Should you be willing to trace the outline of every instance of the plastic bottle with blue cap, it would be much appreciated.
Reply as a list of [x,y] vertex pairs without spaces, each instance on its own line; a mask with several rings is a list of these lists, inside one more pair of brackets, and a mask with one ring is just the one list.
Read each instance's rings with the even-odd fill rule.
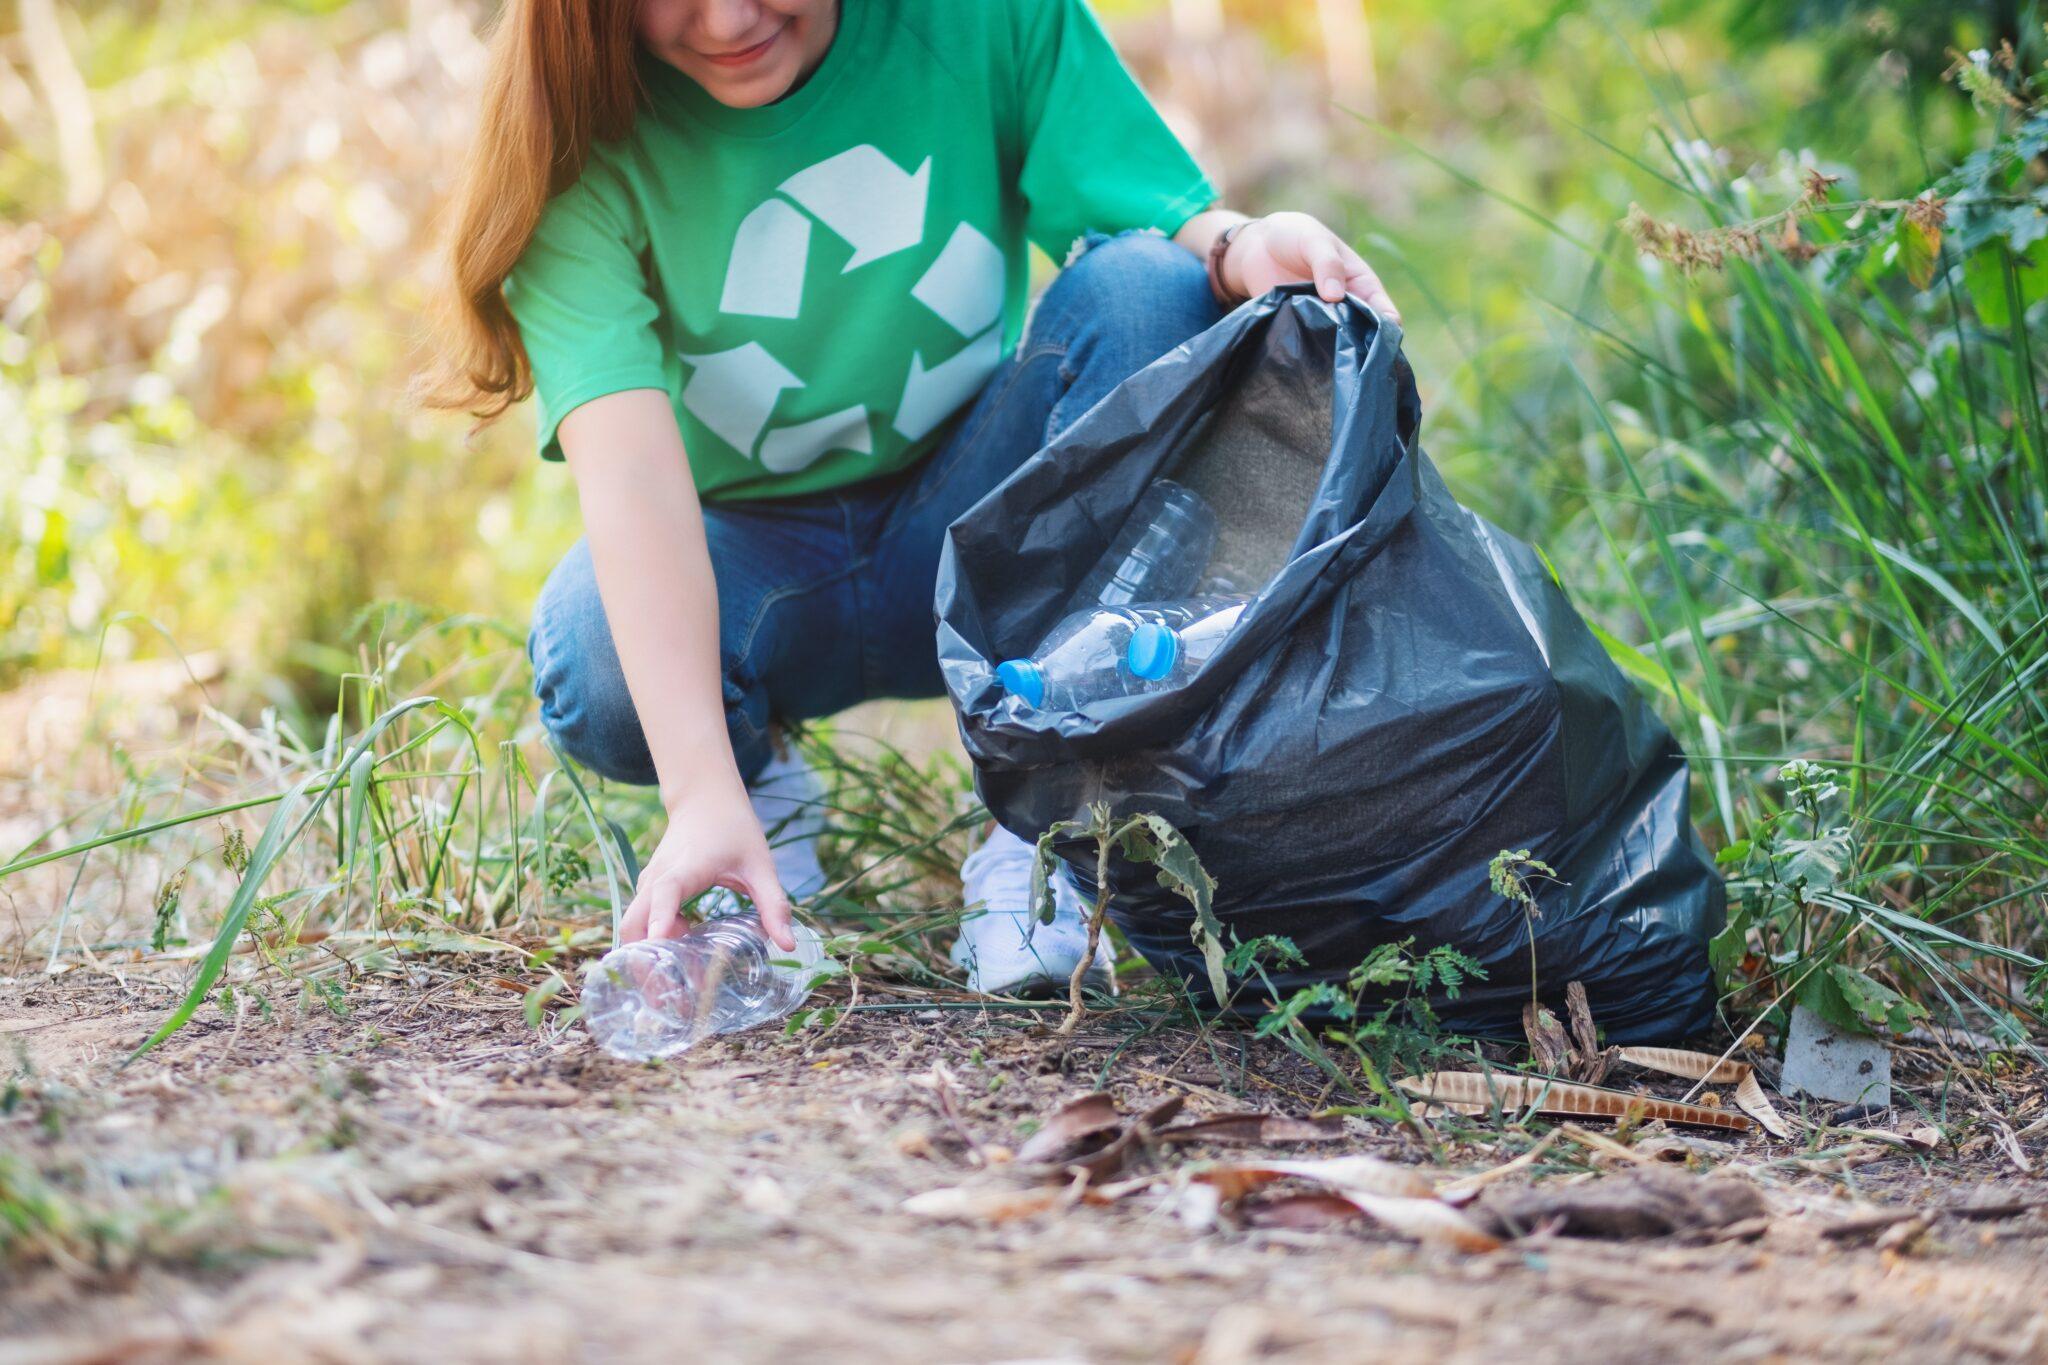
[[1113,607],[1178,599],[1193,593],[1215,549],[1218,525],[1215,511],[1199,494],[1174,480],[1160,479],[1151,484],[1134,505],[1121,530],[1070,599],[1070,610],[1098,605]]
[[1126,648],[1125,670],[1151,690],[1165,690],[1183,685],[1215,654],[1234,627],[1251,599],[1240,595],[1195,598],[1163,608],[1156,619],[1147,619],[1135,627]]
[[1180,685],[1208,658],[1227,635],[1250,599],[1241,595],[1212,595],[1121,607],[1097,607],[1070,615],[1049,635],[1032,657],[1007,660],[996,669],[1000,682],[1022,705],[1034,710],[1070,711],[1100,700],[1164,690]]
[[[1215,551],[1218,518],[1208,503],[1189,488],[1169,479],[1156,480],[1136,502],[1120,531],[1070,600],[1074,608],[1040,643],[1030,656],[1002,661],[995,671],[1000,684],[1026,709],[1071,711],[1093,702],[1173,686],[1173,663],[1184,651],[1179,632],[1233,604],[1241,610],[1245,597],[1213,595],[1191,597]],[[1134,657],[1152,668],[1163,657],[1165,670],[1155,678],[1133,671]]]

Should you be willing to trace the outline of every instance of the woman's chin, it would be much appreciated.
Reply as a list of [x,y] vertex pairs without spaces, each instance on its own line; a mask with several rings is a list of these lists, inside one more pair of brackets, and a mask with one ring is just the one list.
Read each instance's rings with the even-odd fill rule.
[[738,109],[758,108],[773,103],[781,98],[790,88],[788,82],[764,88],[757,86],[752,88],[732,90],[707,88],[712,97],[721,104]]
[[696,63],[688,73],[716,102],[734,108],[756,108],[778,101],[791,90],[798,74],[794,62],[771,56],[749,68],[737,71],[729,70],[707,63]]

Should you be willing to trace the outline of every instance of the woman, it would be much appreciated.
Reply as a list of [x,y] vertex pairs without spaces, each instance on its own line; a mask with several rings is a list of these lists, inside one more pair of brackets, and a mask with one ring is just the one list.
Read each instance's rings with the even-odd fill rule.
[[[622,925],[626,940],[677,932],[680,905],[714,886],[751,897],[775,942],[791,947],[789,897],[817,892],[815,776],[774,741],[777,722],[828,715],[867,698],[939,695],[931,599],[946,525],[1115,385],[1248,298],[1282,282],[1312,280],[1328,301],[1349,292],[1392,314],[1378,278],[1330,229],[1299,212],[1249,219],[1226,208],[1124,68],[1081,0],[509,0],[492,48],[480,133],[452,218],[448,367],[434,400],[489,419],[536,391],[541,456],[567,460],[588,533],[550,576],[529,639],[543,721],[571,755],[609,778],[658,785],[669,818]],[[963,867],[970,917],[956,952],[976,989],[1005,992],[1065,981],[1086,950],[1077,907],[1062,896],[1058,921],[1026,936],[1031,847],[1000,828]],[[1069,262],[1024,327],[1027,242]]]

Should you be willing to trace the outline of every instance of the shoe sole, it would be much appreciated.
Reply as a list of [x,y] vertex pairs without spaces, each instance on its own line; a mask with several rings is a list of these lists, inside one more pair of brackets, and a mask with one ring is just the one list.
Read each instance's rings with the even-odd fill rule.
[[[1032,975],[994,989],[980,989],[975,993],[987,996],[1038,1001],[1067,997],[1072,979],[1068,977],[1056,977],[1043,973]],[[1083,978],[1083,989],[1112,996],[1116,995],[1114,979],[1109,973],[1097,969],[1089,971]]]

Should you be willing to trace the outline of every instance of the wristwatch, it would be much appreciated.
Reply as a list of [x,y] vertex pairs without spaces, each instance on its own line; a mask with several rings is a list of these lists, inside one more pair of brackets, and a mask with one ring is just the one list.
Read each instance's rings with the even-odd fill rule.
[[1229,245],[1238,232],[1254,219],[1244,219],[1227,226],[1213,241],[1206,259],[1208,281],[1213,295],[1221,307],[1227,312],[1246,302],[1250,296],[1230,290],[1225,284],[1222,269],[1223,261]]

